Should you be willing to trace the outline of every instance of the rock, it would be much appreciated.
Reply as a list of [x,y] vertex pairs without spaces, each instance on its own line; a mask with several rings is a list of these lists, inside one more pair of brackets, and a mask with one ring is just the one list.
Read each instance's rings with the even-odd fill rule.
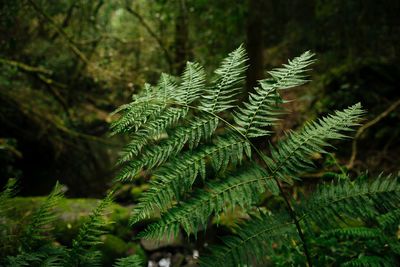
[[141,239],[140,242],[143,248],[148,251],[152,251],[156,250],[160,248],[167,247],[182,247],[183,245],[183,237],[181,233],[180,232],[176,238],[167,240],[167,234],[165,234],[164,238],[160,241],[159,242],[155,240]]
[[182,254],[178,252],[179,253],[174,254],[171,261],[171,266],[178,267],[182,266],[183,263],[185,259],[185,256]]

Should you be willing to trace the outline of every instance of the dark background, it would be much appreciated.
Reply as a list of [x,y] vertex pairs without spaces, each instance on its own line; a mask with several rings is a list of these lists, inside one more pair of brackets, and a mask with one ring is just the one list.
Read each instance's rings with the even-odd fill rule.
[[[102,0],[47,0],[3,1],[0,6],[0,176],[2,185],[11,177],[20,177],[21,195],[37,195],[48,194],[57,179],[68,186],[67,196],[100,197],[110,188],[116,171],[113,167],[121,148],[127,141],[123,137],[107,138],[107,130],[112,119],[108,114],[121,104],[129,102],[131,94],[138,92],[145,82],[155,83],[162,72],[180,74],[187,60],[196,60],[203,64],[210,75],[224,56],[243,43],[247,48],[250,67],[247,74],[246,90],[251,91],[257,80],[268,76],[266,71],[283,63],[307,50],[315,51],[318,62],[314,65],[310,84],[287,93],[285,97],[298,100],[289,106],[294,113],[287,116],[282,128],[275,129],[279,135],[284,130],[297,128],[305,121],[360,101],[368,111],[364,123],[377,119],[376,123],[365,129],[357,142],[357,155],[350,172],[357,174],[368,169],[370,173],[397,172],[400,166],[399,83],[400,1],[340,0],[229,1],[225,0],[148,0],[126,1]],[[351,141],[338,143],[336,156],[340,165],[348,165],[351,153]]]

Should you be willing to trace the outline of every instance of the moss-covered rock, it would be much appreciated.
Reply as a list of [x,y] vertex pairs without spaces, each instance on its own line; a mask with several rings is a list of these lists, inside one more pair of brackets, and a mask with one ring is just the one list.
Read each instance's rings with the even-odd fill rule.
[[134,201],[137,201],[143,192],[149,189],[150,187],[150,185],[148,184],[142,184],[142,185],[135,187],[132,188],[130,192],[131,196]]

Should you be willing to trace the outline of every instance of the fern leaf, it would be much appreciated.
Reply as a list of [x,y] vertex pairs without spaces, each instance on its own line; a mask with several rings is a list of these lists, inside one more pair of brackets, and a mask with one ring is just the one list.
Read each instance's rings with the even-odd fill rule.
[[182,76],[182,82],[179,87],[179,89],[175,97],[177,103],[184,105],[188,105],[200,98],[203,88],[205,87],[205,83],[206,79],[205,72],[203,68],[200,64],[191,62],[187,62],[184,72]]
[[394,210],[389,212],[378,216],[377,219],[377,220],[381,226],[385,229],[391,227],[398,227],[396,226],[400,224],[400,209],[396,209]]
[[10,207],[9,204],[9,200],[16,195],[18,191],[17,186],[17,184],[18,180],[14,178],[10,178],[5,186],[3,191],[1,192],[0,193],[0,215],[4,215]]
[[189,125],[175,128],[170,137],[163,143],[156,145],[149,145],[143,149],[144,153],[140,154],[139,158],[132,158],[138,154],[137,150],[140,150],[142,145],[146,143],[145,136],[136,139],[135,144],[130,143],[126,149],[125,155],[120,159],[119,164],[127,164],[120,173],[119,178],[121,180],[131,179],[144,167],[150,169],[167,161],[169,157],[177,155],[184,147],[187,142],[191,150],[196,147],[201,139],[205,140],[209,139],[217,127],[218,119],[208,115],[203,118],[197,118],[191,121]]
[[123,258],[118,259],[114,265],[112,266],[117,267],[140,267],[144,266],[144,260],[138,255],[131,255],[131,256]]
[[32,221],[24,232],[23,234],[22,243],[23,249],[26,251],[30,251],[36,243],[38,245],[38,241],[43,239],[46,237],[42,234],[49,232],[54,228],[50,225],[58,216],[54,210],[57,205],[63,196],[63,186],[57,182],[51,193],[47,197],[37,210],[36,210],[32,216]]
[[224,59],[221,65],[215,72],[218,76],[213,86],[206,90],[207,94],[203,96],[204,100],[203,99],[201,109],[215,114],[232,107],[235,100],[233,98],[240,90],[239,84],[243,81],[245,76],[245,72],[247,68],[245,65],[247,58],[245,50],[242,45],[238,48],[229,54],[227,58]]
[[[379,176],[373,183],[369,184],[368,180],[363,180],[359,179],[353,182],[347,180],[343,180],[335,185],[334,183],[329,184],[318,187],[308,200],[303,203],[299,206],[293,205],[297,208],[295,211],[300,220],[304,220],[304,224],[309,226],[313,225],[318,228],[327,229],[340,225],[341,221],[346,218],[352,219],[363,218],[367,218],[378,215],[380,212],[394,210],[396,209],[400,199],[400,185],[398,181],[399,177],[394,178]],[[379,212],[377,209],[379,206]]]
[[374,256],[362,256],[360,257],[352,260],[341,264],[341,266],[346,267],[379,267],[383,266],[388,267],[393,267],[398,266],[392,259],[384,257]]
[[101,243],[100,236],[106,233],[104,227],[108,224],[104,216],[108,207],[110,206],[113,200],[112,191],[104,198],[82,226],[79,231],[77,238],[73,240],[71,249],[68,256],[67,261],[67,265],[75,266],[77,264],[84,264],[81,262],[90,262],[91,266],[97,262],[100,255],[96,251],[92,251],[91,248],[96,245]]
[[299,86],[307,82],[303,73],[308,70],[306,68],[315,61],[311,58],[315,55],[308,51],[285,64],[283,68],[279,68],[269,72],[273,78],[266,79],[259,81],[260,87],[254,88],[255,92],[249,95],[249,100],[244,103],[244,107],[239,109],[234,115],[235,122],[239,125],[243,134],[247,137],[255,137],[268,135],[270,132],[264,128],[274,125],[277,120],[276,115],[280,114],[277,105],[283,102],[276,90],[280,90]]
[[382,231],[378,229],[370,228],[361,226],[359,227],[349,227],[330,230],[325,232],[324,235],[332,236],[336,236],[354,239],[367,238],[377,238],[383,235]]
[[201,259],[201,266],[246,266],[243,264],[249,264],[252,258],[260,264],[265,264],[266,256],[266,250],[272,250],[272,243],[277,239],[281,241],[289,236],[291,237],[295,232],[295,227],[290,221],[290,217],[285,213],[277,214],[278,216],[261,213],[259,217],[252,216],[250,220],[243,224],[237,229],[238,235],[225,237],[221,240],[225,243],[225,246],[217,246],[210,249],[213,255],[207,255]]
[[148,217],[154,210],[154,204],[163,212],[172,205],[173,197],[178,201],[182,192],[187,192],[191,187],[196,178],[200,175],[203,180],[205,179],[206,158],[210,159],[213,167],[216,172],[224,170],[230,161],[234,165],[242,160],[243,150],[250,145],[246,141],[234,135],[231,135],[225,138],[218,137],[215,145],[206,145],[202,146],[195,152],[188,151],[179,156],[175,157],[165,164],[155,173],[156,181],[152,181],[152,186],[149,191],[144,193],[144,197],[140,199],[140,203],[135,209],[131,222],[132,224],[141,219]]
[[259,200],[259,195],[263,193],[267,189],[271,191],[274,195],[278,194],[278,186],[275,180],[267,174],[265,170],[259,167],[248,167],[234,173],[226,173],[229,178],[221,181],[210,181],[205,184],[206,189],[199,189],[195,192],[191,194],[177,206],[169,210],[161,216],[160,220],[147,227],[138,237],[151,239],[164,237],[166,232],[168,237],[175,237],[178,233],[180,224],[188,235],[192,232],[196,233],[200,222],[206,229],[207,225],[207,218],[214,213],[217,215],[221,212],[226,212],[228,208],[234,209],[237,205],[244,209],[249,208]]
[[350,127],[358,125],[356,120],[364,113],[360,104],[356,104],[342,111],[336,111],[334,115],[323,118],[316,122],[307,124],[302,128],[301,133],[291,132],[291,134],[286,136],[285,142],[278,138],[278,147],[277,151],[271,144],[270,149],[271,157],[264,156],[265,161],[268,163],[271,174],[288,183],[291,183],[286,177],[290,177],[297,180],[297,174],[309,170],[312,166],[312,162],[308,157],[317,155],[317,153],[327,153],[322,147],[330,145],[324,141],[327,139],[341,139],[347,137],[342,131],[352,131]]

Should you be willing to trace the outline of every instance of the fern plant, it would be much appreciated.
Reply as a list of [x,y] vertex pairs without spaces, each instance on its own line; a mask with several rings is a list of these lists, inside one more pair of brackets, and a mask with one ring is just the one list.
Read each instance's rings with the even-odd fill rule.
[[[132,102],[121,106],[113,114],[120,113],[120,117],[111,124],[111,135],[127,134],[131,139],[118,163],[121,168],[117,181],[132,181],[141,170],[146,170],[152,177],[150,189],[142,195],[138,204],[134,209],[131,224],[153,216],[160,210],[160,217],[139,234],[138,238],[158,239],[175,237],[182,227],[187,234],[196,234],[200,225],[207,227],[210,215],[217,218],[229,209],[240,207],[249,215],[249,219],[242,221],[235,235],[221,238],[225,245],[212,248],[212,254],[199,258],[202,266],[245,266],[255,260],[260,264],[267,260],[266,254],[273,255],[276,243],[286,247],[301,245],[298,252],[305,256],[303,264],[313,265],[312,254],[308,245],[310,240],[322,231],[341,228],[351,221],[366,219],[398,209],[399,191],[398,177],[379,177],[372,182],[368,180],[343,180],[322,185],[298,201],[293,200],[282,187],[301,181],[299,174],[309,172],[314,167],[312,159],[324,153],[331,145],[326,141],[347,138],[364,112],[359,103],[312,122],[307,122],[300,131],[290,131],[282,138],[278,138],[277,146],[269,142],[269,151],[263,152],[252,142],[253,138],[266,138],[272,134],[271,127],[279,122],[278,115],[284,111],[279,105],[285,102],[280,95],[280,91],[305,84],[307,80],[306,72],[314,61],[312,52],[306,52],[269,73],[271,77],[260,81],[247,100],[238,106],[237,102],[246,69],[247,58],[244,48],[240,46],[223,60],[210,83],[207,82],[204,69],[197,63],[188,62],[181,78],[163,74],[155,87],[146,83],[141,93],[133,95]],[[277,210],[256,209],[260,195],[267,191],[283,198],[285,207]]]
[[[79,230],[78,236],[74,239],[70,248],[63,246],[50,243],[53,223],[59,214],[56,210],[58,203],[63,197],[63,186],[57,183],[52,191],[38,208],[31,216],[31,221],[19,235],[18,241],[19,245],[18,252],[13,255],[6,255],[5,259],[0,259],[0,266],[13,266],[17,267],[24,266],[74,267],[83,266],[102,266],[101,257],[101,253],[96,246],[101,243],[101,235],[108,233],[104,228],[108,223],[105,219],[106,212],[113,200],[112,192],[107,195],[89,217]],[[9,242],[7,242],[10,235],[9,230],[10,226],[4,221],[6,210],[10,208],[11,199],[17,192],[17,179],[9,179],[5,188],[0,194],[0,209],[2,232],[0,236],[2,242],[0,248],[5,249],[1,246],[7,246]],[[123,267],[137,267],[145,265],[142,258],[136,254],[131,256],[117,260],[114,266]]]

